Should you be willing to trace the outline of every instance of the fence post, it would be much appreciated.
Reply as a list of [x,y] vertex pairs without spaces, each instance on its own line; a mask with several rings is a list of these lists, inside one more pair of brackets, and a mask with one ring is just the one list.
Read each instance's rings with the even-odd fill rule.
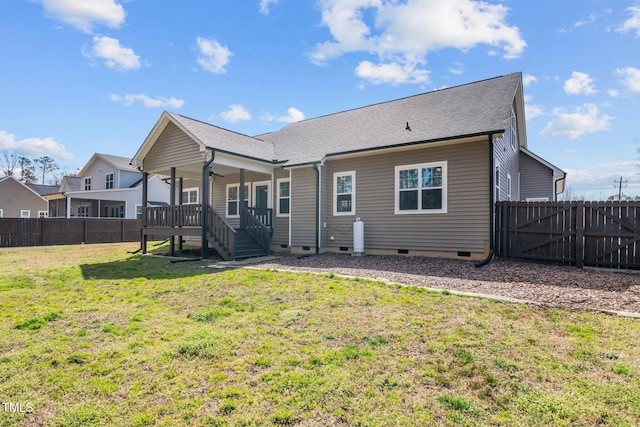
[[40,246],[44,246],[45,244],[45,219],[43,218],[39,218],[40,224],[41,243]]
[[576,214],[575,229],[576,242],[575,251],[576,267],[582,269],[584,265],[584,202],[583,201],[579,201],[575,203]]

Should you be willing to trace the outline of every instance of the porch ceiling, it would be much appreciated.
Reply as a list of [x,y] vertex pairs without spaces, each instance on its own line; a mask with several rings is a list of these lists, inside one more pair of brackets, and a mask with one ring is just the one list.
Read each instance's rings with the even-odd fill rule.
[[[227,158],[223,155],[217,155],[209,169],[214,173],[223,176],[238,173],[240,169],[268,174],[273,174],[273,166],[256,162],[243,160],[243,159],[236,160]],[[191,179],[202,179],[202,174],[203,162],[190,163],[192,164],[176,166],[176,176]],[[154,173],[167,176],[171,176],[171,169],[169,168],[159,171],[154,171]]]

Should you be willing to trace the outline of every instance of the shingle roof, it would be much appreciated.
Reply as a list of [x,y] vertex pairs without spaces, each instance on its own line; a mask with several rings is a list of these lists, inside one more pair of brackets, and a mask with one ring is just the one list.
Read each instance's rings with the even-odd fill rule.
[[[326,155],[456,137],[480,134],[504,130],[510,114],[510,108],[521,80],[521,73],[507,75],[464,85],[435,91],[320,117],[291,124],[276,132],[259,136],[266,141],[272,142],[276,147],[277,158],[287,161],[286,165],[302,164],[322,160]],[[411,130],[406,130],[407,122]]]
[[95,155],[110,163],[118,169],[125,170],[132,169],[136,170],[137,169],[130,164],[131,160],[130,158],[118,156],[99,153],[95,153]]
[[68,191],[80,191],[82,188],[82,180],[80,177],[76,176],[65,176],[64,179],[66,182],[69,189]]
[[274,146],[272,142],[268,142],[222,128],[206,123],[173,113],[168,113],[171,117],[187,130],[202,143],[221,151],[270,162],[276,159],[275,154]]
[[42,196],[43,195],[57,193],[59,189],[59,185],[54,185],[32,184],[25,184],[25,185],[38,194]]

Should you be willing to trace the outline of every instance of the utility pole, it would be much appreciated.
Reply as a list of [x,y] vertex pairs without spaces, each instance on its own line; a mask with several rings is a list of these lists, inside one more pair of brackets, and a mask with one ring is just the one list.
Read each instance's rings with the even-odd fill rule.
[[[623,182],[622,175],[619,180],[615,181],[614,180],[615,184],[614,187],[618,186],[618,201],[622,201],[621,196],[622,198],[622,186]],[[627,185],[626,185],[628,181],[626,179],[624,182],[626,188]]]

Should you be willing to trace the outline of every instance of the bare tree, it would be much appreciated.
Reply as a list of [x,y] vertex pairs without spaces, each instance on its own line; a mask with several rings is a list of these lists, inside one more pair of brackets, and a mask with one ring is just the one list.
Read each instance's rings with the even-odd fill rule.
[[35,167],[33,163],[29,158],[22,156],[18,157],[18,167],[20,170],[20,181],[26,184],[32,184],[37,183],[37,179],[35,175]]
[[0,154],[0,171],[6,176],[14,176],[15,173],[18,166],[18,160],[19,156],[15,153],[7,150],[3,150]]
[[34,161],[38,168],[42,173],[42,179],[41,183],[45,185],[45,177],[46,173],[51,172],[56,172],[60,167],[56,164],[54,159],[48,156],[41,156],[41,157],[34,159]]

